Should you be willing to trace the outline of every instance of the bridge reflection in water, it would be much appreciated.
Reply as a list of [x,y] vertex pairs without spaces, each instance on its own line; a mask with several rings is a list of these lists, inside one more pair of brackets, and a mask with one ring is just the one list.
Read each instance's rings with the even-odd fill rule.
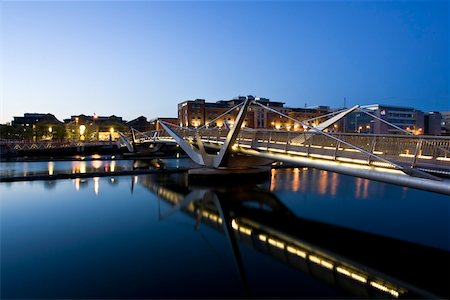
[[416,244],[326,224],[297,217],[272,193],[260,185],[240,186],[231,188],[211,187],[195,187],[187,185],[187,178],[179,175],[134,177],[133,184],[139,183],[172,206],[168,211],[160,212],[160,218],[164,220],[173,214],[182,212],[196,219],[196,227],[204,224],[225,234],[229,242],[244,289],[251,296],[245,268],[238,245],[244,245],[308,274],[313,277],[357,297],[378,298],[448,298],[449,266],[449,252]]

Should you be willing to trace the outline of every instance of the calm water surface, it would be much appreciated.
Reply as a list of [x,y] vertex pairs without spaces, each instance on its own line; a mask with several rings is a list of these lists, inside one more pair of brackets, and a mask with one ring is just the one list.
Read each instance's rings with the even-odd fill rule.
[[[261,184],[226,187],[197,187],[188,185],[185,174],[109,177],[67,180],[0,183],[1,298],[136,298],[271,297],[318,298],[403,297],[448,296],[450,200],[447,196],[311,169],[296,168],[272,170],[271,177]],[[50,162],[33,163],[0,163],[2,172],[48,172]],[[89,161],[83,168],[104,168],[130,168],[131,161]],[[52,172],[72,172],[77,162],[54,162]],[[165,161],[169,167],[186,166],[189,162],[174,159]]]

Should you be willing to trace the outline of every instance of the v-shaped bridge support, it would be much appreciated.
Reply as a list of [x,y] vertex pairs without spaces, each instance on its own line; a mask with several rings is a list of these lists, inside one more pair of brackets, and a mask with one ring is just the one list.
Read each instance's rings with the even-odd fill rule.
[[249,106],[252,101],[247,99],[241,107],[233,127],[229,132],[223,145],[218,154],[214,155],[206,153],[204,146],[198,131],[196,130],[195,136],[198,149],[188,142],[171,128],[162,122],[159,122],[167,132],[178,144],[195,163],[213,168],[226,167],[230,154],[231,148],[234,144],[239,134]]

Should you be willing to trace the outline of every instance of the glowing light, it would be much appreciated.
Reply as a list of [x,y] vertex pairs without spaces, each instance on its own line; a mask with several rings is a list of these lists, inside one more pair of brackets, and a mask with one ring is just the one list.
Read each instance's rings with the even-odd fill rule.
[[100,168],[102,165],[102,161],[98,160],[94,160],[93,162],[92,160],[92,166],[96,169]]
[[336,271],[349,277],[358,281],[365,283],[367,283],[367,278],[361,274],[356,273],[348,269],[342,267],[338,267],[337,266]]
[[268,238],[268,243],[278,248],[283,249],[284,249],[285,245],[283,242],[276,240],[272,238]]
[[448,157],[438,157],[435,159],[442,161],[450,161],[450,158]]
[[239,231],[247,235],[251,235],[252,231],[251,229],[243,226],[240,226],[239,229]]
[[99,193],[99,177],[95,177],[93,178],[94,182],[94,191],[95,195],[98,195]]
[[113,134],[114,132],[114,128],[111,127],[110,129],[110,133]]
[[399,292],[396,290],[388,287],[380,283],[373,281],[372,282],[371,280],[370,285],[380,290],[388,293],[395,297],[397,297],[399,296]]
[[80,125],[79,127],[80,135],[84,135],[85,129],[86,131],[86,126],[84,125]]
[[267,240],[267,235],[261,234],[258,235],[259,240],[260,240],[264,242],[268,241]]
[[301,258],[306,258],[306,252],[300,250],[296,248],[291,246],[287,246],[287,251],[298,256],[303,257]]
[[419,155],[418,158],[423,159],[424,159],[430,160],[434,157],[430,156]]
[[311,157],[321,158],[331,160],[335,157],[327,155],[314,154],[310,154]]
[[356,159],[349,158],[343,157],[338,157],[337,160],[342,161],[355,163],[360,164],[367,164],[367,161],[366,160]]
[[53,129],[50,125],[48,129],[49,133],[52,133]]
[[54,163],[53,161],[49,161],[48,164],[48,173],[49,175],[53,175],[54,173]]
[[232,223],[232,228],[236,230],[238,230],[238,226],[235,220],[233,218]]
[[110,170],[110,172],[115,172],[116,161],[115,163],[115,161],[111,161]]

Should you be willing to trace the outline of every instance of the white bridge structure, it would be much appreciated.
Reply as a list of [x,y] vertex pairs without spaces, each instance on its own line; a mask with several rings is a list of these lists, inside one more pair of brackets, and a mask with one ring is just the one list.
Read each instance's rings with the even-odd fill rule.
[[[308,125],[307,121],[297,120],[254,101],[248,100],[227,111],[202,127],[194,128],[184,128],[164,122],[160,122],[164,130],[154,131],[143,133],[133,130],[130,139],[121,134],[128,149],[133,152],[135,146],[139,145],[178,144],[194,162],[209,168],[239,168],[256,166],[273,162],[283,162],[305,167],[309,167],[421,189],[450,195],[450,180],[441,178],[450,175],[450,138],[433,136],[416,136],[368,112],[358,105],[351,108],[330,114],[330,118],[315,127]],[[338,133],[330,133],[325,130],[355,110],[377,119],[404,133],[403,135],[389,135]],[[257,105],[303,126],[304,131],[295,131],[256,129],[242,127],[249,105]],[[223,128],[208,126],[233,110],[240,110],[233,125],[227,125]]]

